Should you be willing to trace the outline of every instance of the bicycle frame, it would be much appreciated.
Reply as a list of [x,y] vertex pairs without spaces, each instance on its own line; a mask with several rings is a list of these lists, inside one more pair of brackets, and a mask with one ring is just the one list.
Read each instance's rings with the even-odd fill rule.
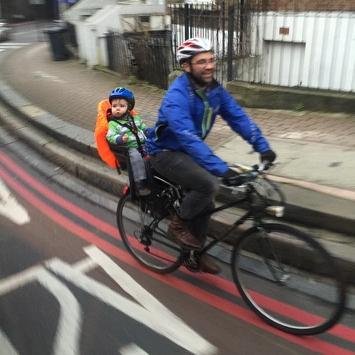
[[[250,209],[242,216],[237,219],[229,229],[228,231],[223,234],[221,238],[215,238],[204,246],[198,253],[202,255],[214,246],[220,242],[225,240],[237,227],[245,223],[246,220],[251,219],[254,221],[254,225],[257,226],[262,224],[262,217],[254,212],[252,208],[248,208]],[[246,189],[246,196],[242,198],[237,199],[233,201],[225,203],[223,205],[201,213],[194,217],[196,219],[200,217],[207,216],[211,216],[216,213],[230,208],[241,204],[250,200],[250,195],[254,192],[260,196],[260,192],[259,194],[254,187],[249,184],[245,187]],[[158,176],[152,176],[152,179],[156,179],[177,190],[180,188],[177,185],[173,184],[165,179]],[[180,192],[178,195],[181,198]],[[277,188],[273,185],[272,185],[275,189]],[[283,195],[281,199],[284,199]]]
[[[223,234],[221,238],[215,238],[204,246],[199,252],[200,255],[204,254],[213,247],[220,242],[225,240],[237,227],[245,223],[246,220],[251,219],[254,221],[254,225],[258,226],[262,224],[262,217],[255,214],[251,207],[243,216],[237,219],[229,229],[228,231]],[[247,193],[245,197],[226,203],[221,206],[212,209],[198,214],[195,218],[206,216],[210,216],[216,213],[241,204],[248,201],[252,192],[256,192],[259,196],[260,195],[255,189],[254,187],[248,184],[246,187],[246,191]],[[182,198],[181,191],[181,187],[177,185],[158,175],[153,174],[149,167],[148,171],[149,178],[152,182],[155,179],[160,182],[165,184],[171,187],[175,190],[178,197],[180,200]],[[127,159],[127,169],[129,173],[129,180],[130,184],[134,186],[134,182],[130,166],[130,162],[128,158]],[[130,191],[134,199],[137,197],[134,191],[131,185]],[[281,193],[273,184],[272,186],[280,193]],[[126,158],[127,156],[127,151],[125,148],[125,152]],[[284,197],[282,194],[282,200]]]
[[[346,286],[332,256],[310,235],[283,223],[271,223],[266,216],[282,217],[285,199],[281,190],[260,171],[253,170],[250,180],[235,190],[241,189],[241,195],[235,195],[235,199],[227,202],[198,214],[194,218],[208,217],[235,206],[246,208],[241,216],[236,216],[234,221],[220,237],[213,237],[199,251],[183,247],[176,238],[170,239],[166,230],[171,216],[178,212],[183,194],[182,187],[152,173],[151,178],[156,179],[159,183],[149,196],[141,198],[126,190],[125,197],[120,200],[117,211],[117,221],[122,240],[133,257],[151,270],[163,274],[175,271],[182,265],[192,272],[203,270],[200,263],[202,254],[206,253],[216,245],[230,237],[236,242],[231,253],[231,263],[233,279],[242,297],[253,311],[272,326],[292,334],[303,335],[317,334],[328,329],[338,321],[346,304]],[[316,305],[319,299],[324,300],[329,308],[326,318],[312,317],[305,324],[297,318],[287,317],[264,304],[264,298],[258,299],[259,292],[254,292],[253,279],[259,280],[261,276],[266,283],[269,290],[286,297],[285,301],[287,306],[290,292],[298,291],[300,281],[305,283],[305,290],[301,287],[296,295],[305,295],[307,303],[313,301]],[[127,201],[136,205],[137,213],[148,213],[148,223],[137,221],[137,235],[132,239],[123,222],[125,205]],[[233,232],[248,220],[252,221],[253,225],[240,233],[230,236]],[[321,293],[315,292],[314,285],[319,283]],[[324,286],[332,292],[325,292],[321,283],[324,277]],[[162,220],[163,229],[159,229],[159,224]],[[295,297],[296,307],[299,299]],[[291,259],[284,259],[285,255]],[[310,300],[309,295],[314,297]]]
[[[219,239],[215,238],[211,241],[205,245],[201,251],[199,251],[199,254],[204,254],[213,247],[220,242],[226,239],[238,226],[242,225],[245,221],[249,219],[253,219],[255,225],[261,224],[261,218],[255,216],[251,210],[248,210],[243,216],[239,217],[227,231]],[[215,208],[204,213],[199,214],[196,218],[204,216],[210,216],[216,213],[229,208],[239,205],[248,200],[248,196],[238,200],[223,204],[223,205]]]

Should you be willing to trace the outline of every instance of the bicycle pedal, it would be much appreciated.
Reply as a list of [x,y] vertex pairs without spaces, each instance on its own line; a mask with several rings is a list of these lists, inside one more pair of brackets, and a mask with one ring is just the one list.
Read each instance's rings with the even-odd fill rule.
[[189,265],[187,265],[185,264],[186,269],[191,272],[195,273],[200,272],[200,271],[199,267],[196,268]]
[[199,259],[197,258],[189,251],[184,260],[184,265],[189,271],[194,272],[199,272],[200,270],[200,266]]

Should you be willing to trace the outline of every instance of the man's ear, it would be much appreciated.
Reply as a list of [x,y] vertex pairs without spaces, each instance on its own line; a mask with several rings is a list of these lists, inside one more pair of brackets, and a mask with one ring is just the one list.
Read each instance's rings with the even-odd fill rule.
[[186,72],[190,72],[191,70],[189,62],[185,62],[181,64],[181,68]]

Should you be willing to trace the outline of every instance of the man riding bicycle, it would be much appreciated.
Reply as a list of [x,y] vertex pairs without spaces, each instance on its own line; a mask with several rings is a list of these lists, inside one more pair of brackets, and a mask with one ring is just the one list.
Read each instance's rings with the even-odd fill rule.
[[[185,192],[180,208],[179,215],[174,216],[169,226],[169,232],[179,243],[188,248],[195,249],[201,249],[206,239],[209,217],[194,217],[199,214],[214,207],[214,199],[219,188],[219,182],[218,177],[222,177],[222,182],[227,185],[237,185],[243,182],[237,172],[229,168],[226,162],[219,158],[204,141],[213,125],[218,114],[228,123],[230,127],[252,146],[260,155],[260,160],[271,162],[275,160],[276,154],[272,151],[268,142],[263,136],[259,128],[237,103],[233,97],[214,79],[216,61],[212,47],[208,40],[200,38],[192,38],[182,43],[177,50],[177,59],[184,72],[170,86],[161,104],[157,121],[153,130],[150,130],[146,143],[146,148],[151,158],[151,162],[154,169],[169,180],[182,186]],[[200,261],[201,270],[210,273],[219,273],[219,267],[207,256],[203,256]]]

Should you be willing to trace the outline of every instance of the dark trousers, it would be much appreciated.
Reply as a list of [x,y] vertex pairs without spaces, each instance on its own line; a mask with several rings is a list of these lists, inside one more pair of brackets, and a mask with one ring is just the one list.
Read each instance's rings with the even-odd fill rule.
[[163,151],[151,157],[151,163],[155,170],[172,182],[181,185],[185,193],[181,206],[179,217],[188,223],[191,233],[201,240],[205,239],[208,227],[209,216],[196,217],[197,215],[214,207],[214,199],[219,188],[219,183],[217,177],[213,175],[196,163],[191,157],[186,154],[181,152]]

